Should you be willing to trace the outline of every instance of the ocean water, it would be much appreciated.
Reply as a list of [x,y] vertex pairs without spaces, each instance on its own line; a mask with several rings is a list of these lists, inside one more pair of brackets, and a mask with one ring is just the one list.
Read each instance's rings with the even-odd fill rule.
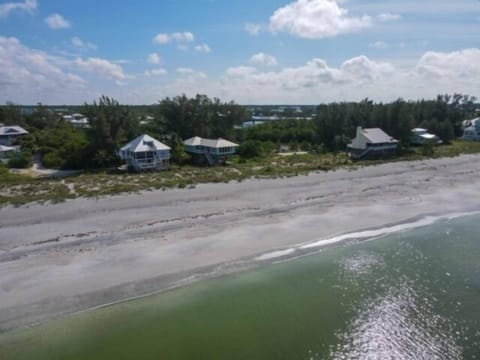
[[[375,231],[367,236],[353,237],[327,247],[306,246],[265,255],[259,260],[276,262],[250,270],[202,281],[173,291],[80,314],[29,329],[0,335],[0,359],[306,359],[480,359],[480,215],[475,215],[422,223],[422,227],[394,232],[384,236]],[[301,254],[294,259],[286,261],[285,257]],[[316,251],[309,254],[302,253],[299,249]]]

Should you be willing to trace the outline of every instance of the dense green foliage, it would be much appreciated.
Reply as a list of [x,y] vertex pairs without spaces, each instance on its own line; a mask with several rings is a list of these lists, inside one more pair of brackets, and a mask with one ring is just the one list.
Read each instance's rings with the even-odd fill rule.
[[137,117],[135,115],[128,106],[121,105],[115,100],[108,97],[102,96],[97,103],[96,101],[91,105],[85,104],[84,114],[89,118],[91,128],[88,131],[89,138],[88,157],[90,165],[94,167],[106,167],[118,164],[118,160],[117,152],[121,146],[138,135],[140,131]]
[[293,150],[300,148],[308,149],[309,145],[314,150],[323,150],[334,151],[343,150],[348,142],[355,137],[356,129],[359,125],[365,128],[378,127],[399,140],[403,147],[408,147],[412,128],[417,127],[425,128],[429,131],[438,135],[447,144],[453,139],[462,135],[462,120],[474,116],[475,98],[465,95],[456,94],[439,96],[434,100],[407,101],[400,99],[388,104],[376,103],[367,99],[357,103],[335,103],[318,105],[316,115],[310,120],[286,120],[273,121],[237,131],[237,139],[241,141],[249,140],[268,141],[278,144],[290,144]]
[[27,152],[19,152],[21,153],[17,153],[9,159],[8,163],[8,167],[13,168],[27,168],[31,166],[32,164],[32,158],[31,153]]
[[[105,96],[92,103],[79,107],[73,107],[68,111],[79,111],[90,119],[90,129],[75,129],[50,108],[40,104],[23,114],[20,106],[10,104],[0,107],[0,123],[24,126],[31,134],[23,137],[19,143],[26,155],[20,156],[10,164],[24,166],[29,153],[40,153],[45,167],[79,169],[112,167],[119,164],[117,152],[120,147],[142,133],[150,134],[169,145],[173,162],[182,163],[186,160],[182,140],[194,136],[212,138],[223,137],[240,143],[239,154],[245,159],[265,156],[284,147],[292,151],[300,150],[321,153],[327,151],[342,151],[355,135],[357,127],[379,127],[392,136],[400,140],[403,149],[408,147],[412,127],[422,127],[438,135],[446,144],[462,134],[462,120],[474,117],[475,98],[465,95],[440,95],[434,100],[407,101],[399,99],[391,103],[376,103],[367,99],[357,103],[334,103],[304,108],[303,113],[304,119],[287,118],[247,128],[234,128],[250,118],[246,108],[232,102],[224,103],[218,99],[200,95],[190,98],[184,95],[164,99],[155,105],[138,107],[121,105],[115,100]],[[251,112],[271,115],[275,107],[256,107]],[[293,107],[275,114],[283,116],[297,116]],[[432,149],[424,149],[425,154],[432,153]]]
[[83,131],[72,128],[69,124],[61,122],[55,127],[51,129],[39,131],[37,134],[37,142],[44,166],[48,168],[61,168],[80,169],[86,166],[88,162],[87,154],[89,144],[87,134]]
[[182,139],[186,139],[195,136],[199,136],[208,138],[229,137],[232,135],[233,126],[240,123],[248,118],[245,108],[232,102],[228,103],[223,103],[217,98],[211,99],[205,95],[198,95],[193,98],[189,98],[184,95],[173,98],[166,98],[159,103],[156,108],[154,123],[151,125],[151,129],[160,133],[159,135],[171,134],[175,134]]

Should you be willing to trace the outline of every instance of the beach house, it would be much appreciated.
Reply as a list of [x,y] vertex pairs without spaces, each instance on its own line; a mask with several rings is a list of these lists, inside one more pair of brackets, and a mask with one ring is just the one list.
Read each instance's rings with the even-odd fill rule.
[[471,120],[467,120],[463,121],[463,127],[464,127],[462,139],[466,140],[475,141],[480,141],[480,117]]
[[9,147],[11,146],[0,145],[0,162],[8,162],[8,161],[14,154],[19,152],[19,147]]
[[222,138],[214,139],[206,139],[196,136],[183,141],[185,152],[191,154],[194,162],[200,164],[218,165],[217,164],[225,163],[228,156],[235,154],[239,145]]
[[398,146],[398,141],[378,128],[372,128],[362,129],[362,127],[357,127],[356,136],[348,146],[352,159],[373,158],[379,158],[389,156],[395,154]]
[[144,134],[131,141],[120,149],[118,153],[121,159],[125,161],[129,168],[136,171],[157,170],[169,169],[170,151],[170,147],[155,139],[148,135]]
[[85,116],[81,114],[77,113],[69,115],[63,115],[63,120],[70,123],[74,128],[82,129],[89,128],[90,126],[89,119]]
[[413,145],[435,144],[438,144],[443,143],[442,142],[438,136],[427,132],[427,130],[422,128],[415,128],[411,130],[410,143]]
[[16,143],[19,138],[23,136],[28,134],[28,131],[19,126],[0,126],[0,145],[9,146],[10,146]]

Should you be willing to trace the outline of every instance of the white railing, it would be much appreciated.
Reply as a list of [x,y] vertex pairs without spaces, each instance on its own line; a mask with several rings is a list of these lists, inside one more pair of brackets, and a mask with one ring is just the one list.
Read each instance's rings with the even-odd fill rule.
[[142,170],[147,169],[163,169],[168,167],[169,166],[168,162],[164,164],[164,159],[158,159],[160,160],[155,159],[151,160],[141,160],[135,159],[137,160],[134,160],[132,165],[138,169]]

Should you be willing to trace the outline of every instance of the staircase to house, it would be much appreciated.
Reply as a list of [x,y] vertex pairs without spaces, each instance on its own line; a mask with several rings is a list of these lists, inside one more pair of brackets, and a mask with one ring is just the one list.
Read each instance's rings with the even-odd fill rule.
[[209,165],[213,166],[215,163],[214,159],[213,158],[209,152],[205,152],[204,154],[207,161]]
[[354,154],[353,158],[354,157],[356,159],[360,159],[365,156],[368,152],[370,152],[371,149],[367,147],[367,148],[360,153],[358,154]]

